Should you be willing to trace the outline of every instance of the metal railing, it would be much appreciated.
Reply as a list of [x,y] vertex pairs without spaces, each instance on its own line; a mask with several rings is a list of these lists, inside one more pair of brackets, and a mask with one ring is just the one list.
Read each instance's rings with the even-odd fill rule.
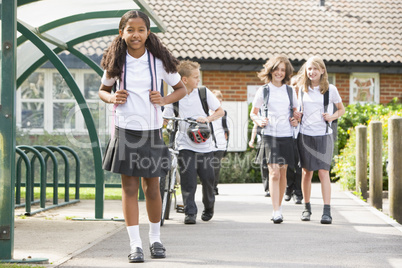
[[[22,145],[16,147],[16,152],[18,155],[16,169],[16,194],[15,207],[25,207],[25,215],[29,216],[40,212],[62,206],[79,202],[80,174],[80,163],[78,155],[71,148],[64,146],[32,146]],[[53,164],[53,205],[46,206],[47,169],[47,163],[50,157]],[[59,167],[56,155],[55,153],[59,154],[63,160],[65,165],[64,180],[65,197],[63,203],[59,204],[58,192],[59,182]],[[76,172],[74,187],[75,185],[75,199],[71,200],[69,196],[70,182],[70,164],[66,152],[70,153],[73,157],[75,161]],[[35,200],[34,195],[34,189],[37,185],[35,182],[35,164],[37,158],[40,164],[40,181],[39,185],[40,189],[40,196],[39,200]],[[25,184],[22,183],[21,174],[22,174],[21,169],[22,161],[25,165],[26,177]],[[25,187],[25,203],[21,204],[21,187]],[[40,203],[40,209],[32,211],[31,205]],[[34,154],[30,160],[27,155]],[[45,153],[45,157],[41,155]]]

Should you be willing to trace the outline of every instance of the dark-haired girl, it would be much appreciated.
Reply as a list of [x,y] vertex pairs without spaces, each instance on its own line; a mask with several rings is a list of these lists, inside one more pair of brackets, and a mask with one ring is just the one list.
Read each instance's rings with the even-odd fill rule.
[[[138,202],[139,178],[142,177],[142,185],[146,199],[146,205],[150,227],[149,234],[150,249],[152,258],[165,258],[165,251],[160,238],[161,201],[159,189],[159,177],[164,175],[170,167],[168,150],[163,141],[161,134],[161,128],[163,123],[161,106],[177,101],[186,95],[186,89],[182,83],[176,67],[178,62],[162,44],[158,37],[150,31],[150,21],[147,15],[138,11],[129,11],[122,16],[119,26],[119,34],[105,52],[100,66],[105,70],[99,92],[99,96],[104,102],[114,104],[115,111],[114,118],[115,129],[107,146],[103,162],[103,169],[121,174],[122,182],[122,206],[130,242],[131,251],[128,257],[129,262],[144,262],[144,257],[139,230],[139,213]],[[167,96],[163,97],[160,91],[162,80],[174,88],[174,92]],[[117,88],[114,94],[112,90],[117,81]]]

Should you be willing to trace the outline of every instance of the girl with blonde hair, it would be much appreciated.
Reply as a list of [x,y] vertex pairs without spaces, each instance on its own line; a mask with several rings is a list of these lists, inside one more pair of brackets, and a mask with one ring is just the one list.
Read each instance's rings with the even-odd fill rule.
[[[321,182],[321,188],[324,205],[321,221],[322,224],[332,224],[332,218],[330,210],[331,189],[331,185],[329,172],[332,160],[334,144],[333,145],[332,130],[330,126],[332,121],[342,116],[345,111],[342,100],[336,87],[328,82],[328,74],[323,60],[319,56],[315,56],[308,59],[299,72],[300,79],[298,84],[300,88],[298,98],[301,105],[301,112],[295,112],[295,118],[301,121],[300,130],[298,138],[298,147],[300,155],[300,160],[302,168],[302,190],[305,203],[305,208],[301,217],[301,221],[309,221],[312,213],[310,201],[311,193],[311,182],[314,170],[318,170],[318,175]],[[337,111],[333,112],[335,104]]]

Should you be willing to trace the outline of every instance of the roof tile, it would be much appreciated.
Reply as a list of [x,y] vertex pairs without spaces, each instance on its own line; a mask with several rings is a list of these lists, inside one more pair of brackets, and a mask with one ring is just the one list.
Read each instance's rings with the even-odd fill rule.
[[[326,61],[387,62],[402,62],[402,0],[390,1],[369,0],[352,2],[347,0],[327,1],[325,7],[318,7],[318,0],[295,0],[291,1],[273,0],[214,0],[192,1],[160,0],[145,0],[167,26],[167,32],[157,34],[177,58],[197,58],[217,60],[225,59],[242,60],[266,60],[268,56],[281,53],[287,54],[290,59],[302,61],[312,55],[321,55]],[[86,42],[77,46],[81,52],[98,54],[106,48],[112,39],[111,37],[97,39],[95,43]]]

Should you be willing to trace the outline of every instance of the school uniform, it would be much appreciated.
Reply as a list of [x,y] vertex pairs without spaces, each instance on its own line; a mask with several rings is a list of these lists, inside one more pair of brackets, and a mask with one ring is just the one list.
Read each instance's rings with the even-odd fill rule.
[[[178,162],[181,179],[180,178],[184,207],[184,211],[186,215],[196,215],[198,211],[195,201],[195,194],[197,187],[197,173],[200,178],[202,185],[203,196],[202,201],[206,211],[213,212],[215,199],[213,188],[215,178],[213,166],[213,153],[215,145],[211,136],[208,140],[202,143],[195,143],[188,137],[187,132],[189,124],[180,120],[176,138],[176,147],[179,152]],[[199,95],[198,88],[196,88],[189,94],[188,94],[179,101],[179,118],[191,118],[195,119],[208,116],[203,109]],[[208,108],[214,111],[220,107],[220,102],[211,91],[206,89]],[[163,116],[174,116],[173,105],[169,103],[164,109]]]
[[[268,108],[268,124],[263,128],[262,143],[262,147],[259,154],[261,164],[265,158],[267,164],[286,164],[292,167],[296,166],[292,138],[294,129],[291,125],[289,120],[290,116],[290,108],[298,108],[298,102],[294,88],[292,96],[293,107],[290,107],[290,102],[286,86],[276,87],[270,82],[268,85],[270,89],[269,91]],[[254,108],[264,109],[263,104],[264,106],[264,87],[260,87],[257,91],[253,103]],[[265,118],[265,114],[264,110],[260,112]]]
[[[137,59],[126,53],[126,75],[124,89],[128,90],[128,95],[126,103],[118,105],[115,110],[114,119],[115,131],[108,143],[103,161],[103,168],[109,171],[126,175],[146,178],[164,176],[170,168],[170,158],[168,150],[162,138],[161,131],[163,121],[161,107],[150,102],[149,91],[152,87],[148,52],[146,50],[143,56]],[[164,68],[161,60],[156,59],[156,73],[157,89],[161,87],[162,80],[171,86],[173,86],[180,82],[181,76],[177,73],[167,73]],[[105,86],[112,86],[120,78],[106,78],[106,70],[101,81]],[[120,88],[120,80],[117,87]]]
[[[332,135],[331,122],[328,127],[322,115],[324,112],[324,95],[320,93],[319,86],[313,88],[309,87],[309,91],[302,94],[299,92],[299,99],[303,110],[303,114],[298,139],[298,147],[300,155],[301,167],[311,171],[318,170],[320,169],[329,170],[331,165],[334,146]],[[329,100],[327,113],[331,115],[334,113],[333,103],[334,104],[342,102],[342,100],[337,89],[334,85],[329,85]]]

